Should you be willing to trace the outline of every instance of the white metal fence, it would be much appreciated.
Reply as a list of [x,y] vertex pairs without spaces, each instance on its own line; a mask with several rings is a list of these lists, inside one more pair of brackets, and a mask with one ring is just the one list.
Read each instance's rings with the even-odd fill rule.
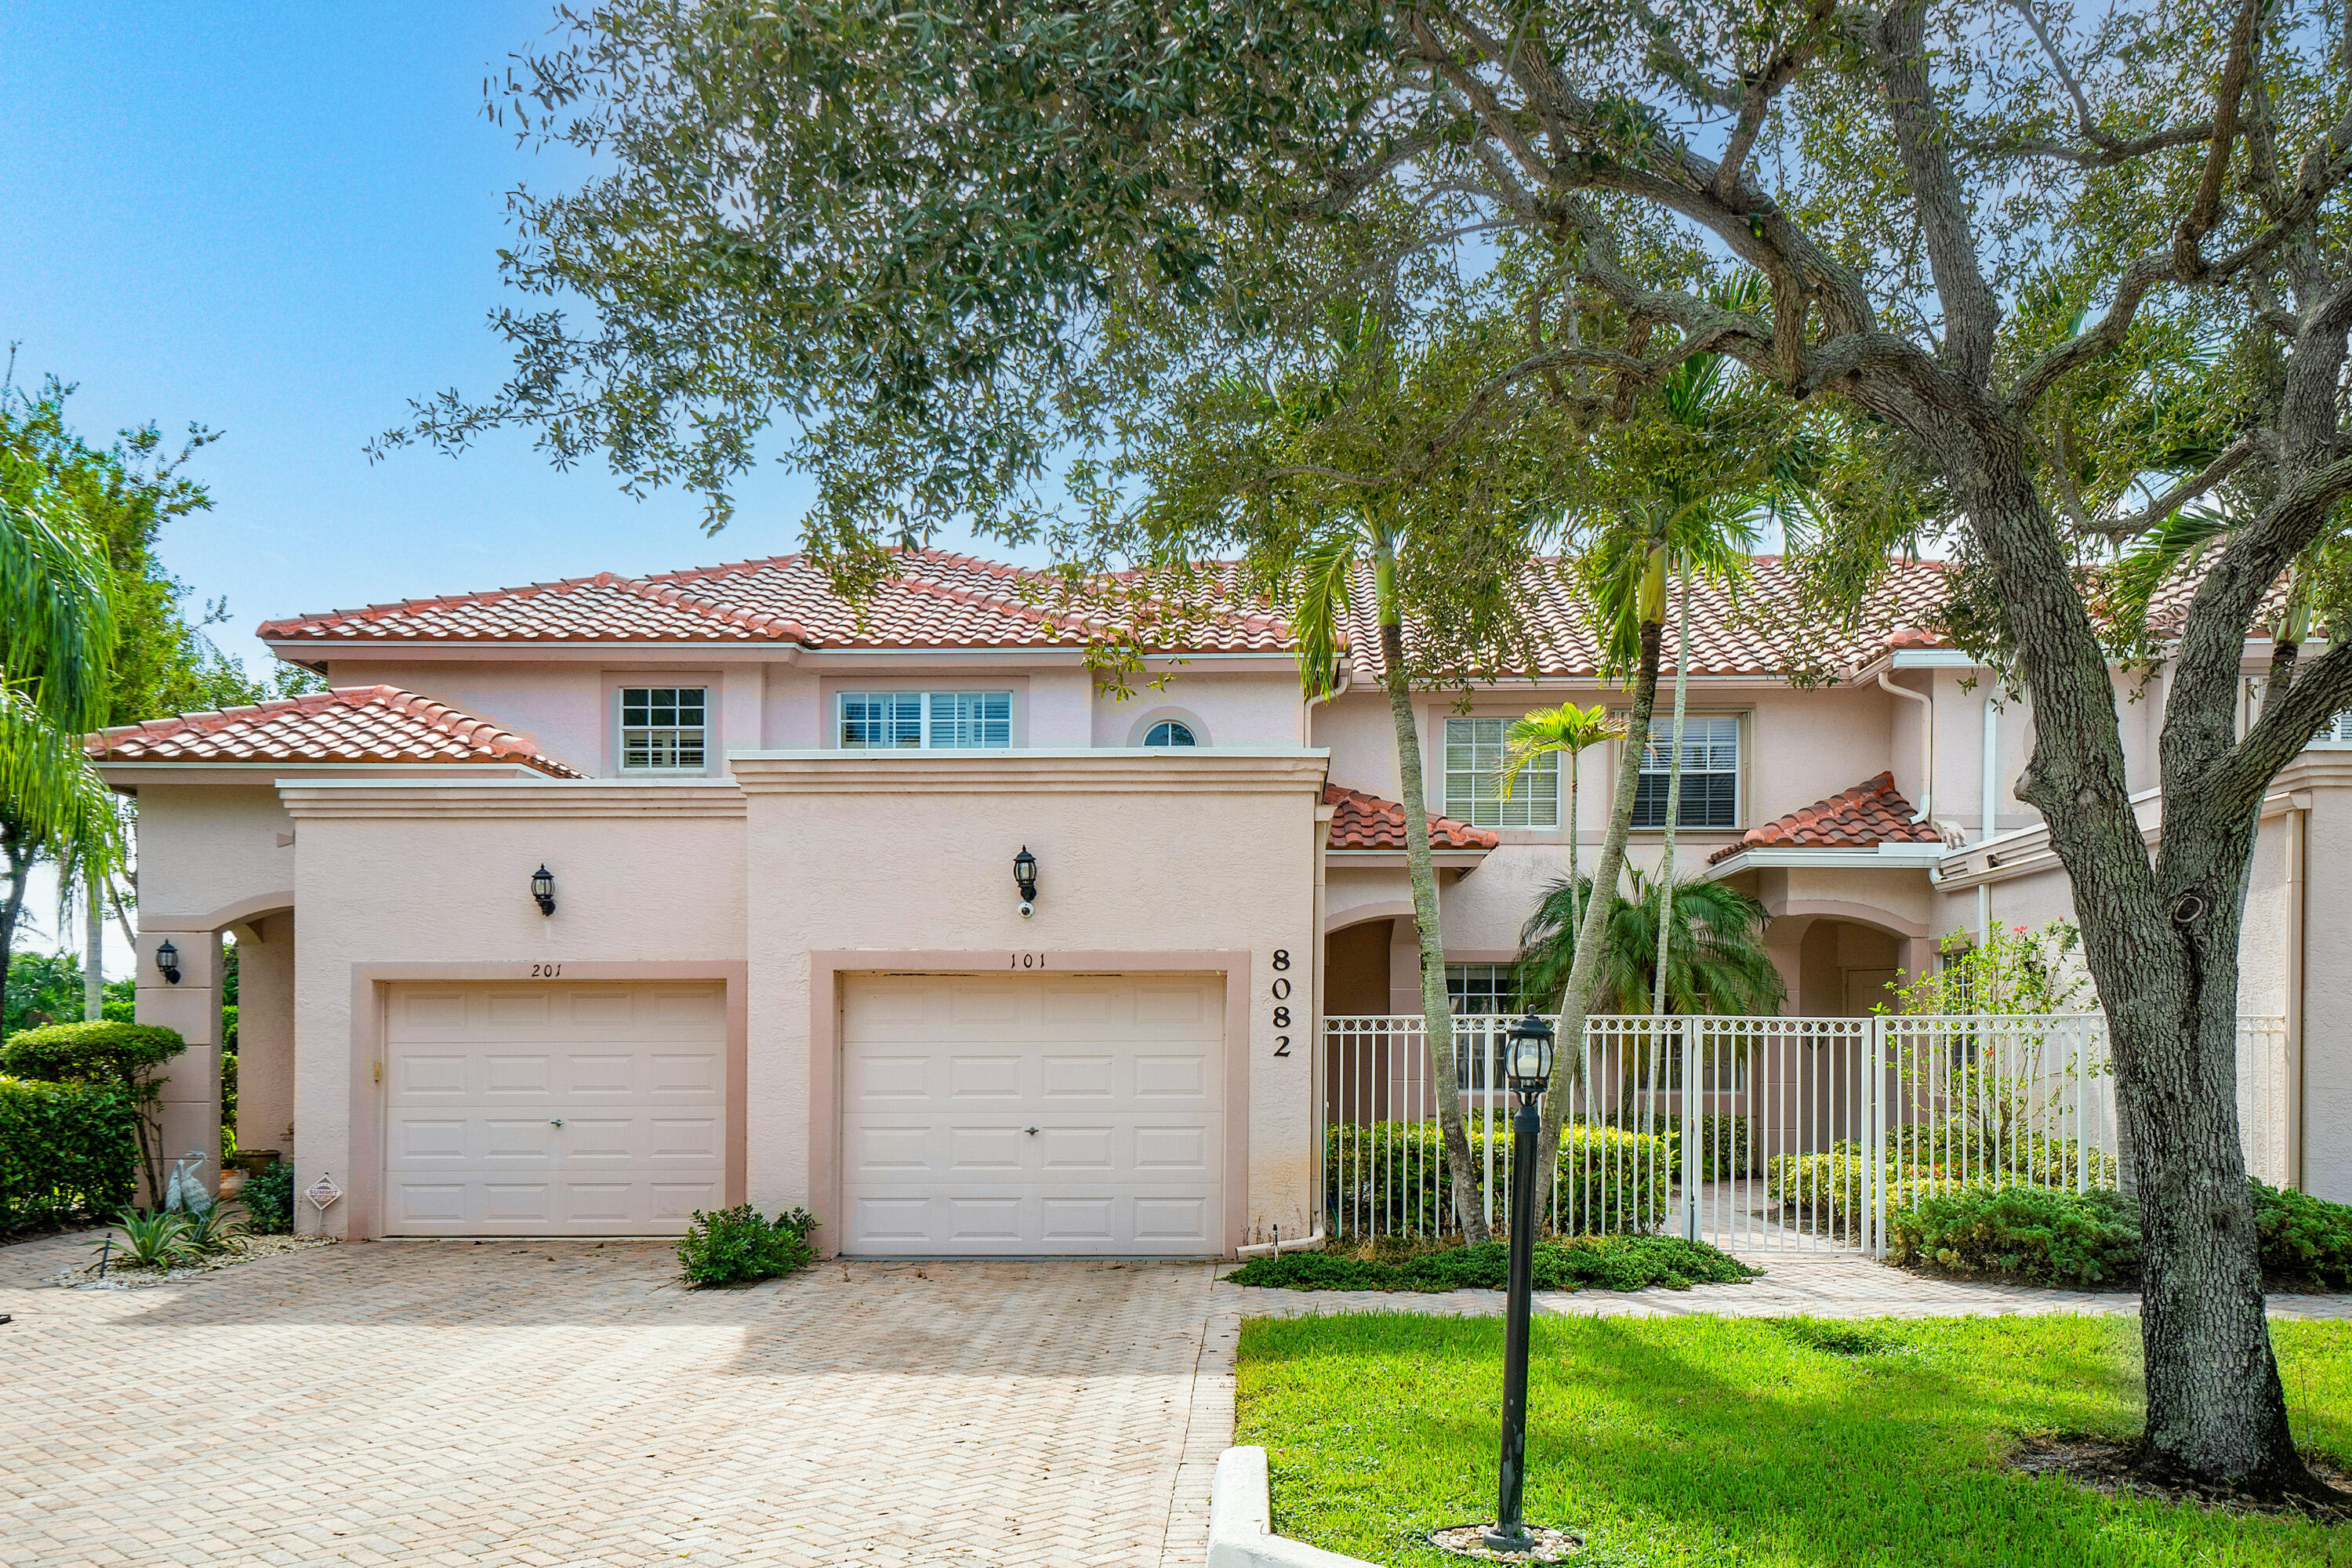
[[[1676,1233],[1739,1252],[1884,1252],[1885,1214],[1952,1186],[1997,1181],[2084,1190],[2117,1184],[2122,1163],[2105,1021],[2101,1015],[1885,1016],[1881,1017],[1593,1016],[1579,1044],[1550,1209],[1554,1225],[1583,1233]],[[1430,1236],[1454,1229],[1452,1194],[1421,1016],[1351,1016],[1326,1019],[1323,1172],[1327,1226],[1342,1236]],[[1507,1211],[1510,1097],[1500,1068],[1507,1016],[1458,1017],[1452,1062],[1486,1217]],[[2238,1031],[2239,1110],[2250,1172],[2276,1184],[2287,1179],[2287,1079],[2284,1019],[2248,1016]]]

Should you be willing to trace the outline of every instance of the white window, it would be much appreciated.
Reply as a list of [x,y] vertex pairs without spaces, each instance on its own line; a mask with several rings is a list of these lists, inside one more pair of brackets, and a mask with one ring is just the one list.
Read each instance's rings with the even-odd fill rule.
[[[1678,827],[1730,828],[1738,824],[1739,721],[1736,715],[1686,715],[1683,726],[1683,763],[1678,806]],[[1664,827],[1674,722],[1670,714],[1652,717],[1651,740],[1642,759],[1632,824],[1638,827]]]
[[2318,731],[2311,743],[2315,746],[2334,747],[2352,747],[2352,709],[2338,715]]
[[840,697],[839,745],[845,749],[954,749],[1008,748],[1012,745],[1010,691],[886,691],[843,693]]
[[707,688],[647,687],[621,689],[619,693],[621,719],[620,751],[622,768],[634,771],[701,771],[706,767],[707,718]]
[[1446,981],[1451,1004],[1456,1016],[1517,1014],[1512,964],[1500,963],[1451,963],[1446,964]]
[[1500,718],[1449,718],[1445,721],[1444,815],[1479,827],[1556,827],[1559,817],[1559,758],[1546,753],[1522,771],[1512,784],[1509,798],[1506,801],[1499,772],[1507,751],[1506,733],[1510,721]]
[[1153,724],[1144,737],[1143,744],[1148,747],[1189,747],[1197,745],[1196,734],[1189,725],[1180,721],[1167,720]]

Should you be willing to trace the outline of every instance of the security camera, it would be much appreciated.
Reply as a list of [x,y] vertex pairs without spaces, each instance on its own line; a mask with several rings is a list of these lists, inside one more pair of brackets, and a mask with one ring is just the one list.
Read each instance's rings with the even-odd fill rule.
[[1024,920],[1032,918],[1036,910],[1034,901],[1024,900],[1019,904],[1018,909],[1020,914]]

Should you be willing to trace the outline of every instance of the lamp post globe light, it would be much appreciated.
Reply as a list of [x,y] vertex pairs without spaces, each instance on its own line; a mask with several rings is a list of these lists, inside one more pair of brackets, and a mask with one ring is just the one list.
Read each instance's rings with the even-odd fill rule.
[[1486,1545],[1496,1551],[1528,1552],[1538,1543],[1523,1523],[1528,1368],[1532,1286],[1532,1247],[1538,1219],[1535,1168],[1539,1123],[1538,1103],[1550,1078],[1555,1042],[1553,1027],[1531,1012],[1507,1030],[1506,1068],[1517,1101],[1514,1113],[1506,1355],[1496,1524],[1486,1536]]

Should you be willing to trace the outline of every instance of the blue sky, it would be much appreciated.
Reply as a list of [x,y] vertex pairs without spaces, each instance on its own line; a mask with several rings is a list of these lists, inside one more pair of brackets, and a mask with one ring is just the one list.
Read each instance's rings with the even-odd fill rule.
[[698,502],[681,492],[633,502],[602,467],[558,474],[520,434],[500,435],[457,459],[414,450],[371,466],[362,444],[403,416],[406,399],[451,386],[477,395],[496,387],[507,360],[483,321],[501,297],[493,252],[503,237],[504,195],[520,181],[549,188],[577,177],[580,166],[532,155],[481,117],[483,79],[548,29],[548,0],[215,6],[12,0],[0,90],[0,342],[17,342],[20,382],[53,373],[79,384],[73,417],[89,438],[152,417],[173,432],[195,420],[226,432],[192,470],[212,489],[215,510],[175,525],[163,543],[166,563],[206,600],[226,595],[233,616],[215,637],[257,670],[269,661],[250,628],[272,616],[611,570],[646,573],[792,550],[806,489],[779,471],[746,488],[736,521],[715,540],[700,533]]

